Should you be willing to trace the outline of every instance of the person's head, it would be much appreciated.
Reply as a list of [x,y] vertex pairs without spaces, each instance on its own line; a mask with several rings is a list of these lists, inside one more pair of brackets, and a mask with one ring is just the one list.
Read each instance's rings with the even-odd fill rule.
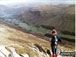
[[52,35],[57,35],[57,32],[55,28],[52,30]]

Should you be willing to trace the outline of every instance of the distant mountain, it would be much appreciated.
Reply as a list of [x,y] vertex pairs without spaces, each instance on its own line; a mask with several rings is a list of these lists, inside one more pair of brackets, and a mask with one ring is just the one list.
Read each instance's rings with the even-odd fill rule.
[[[6,18],[6,17],[9,18],[18,19],[24,22],[32,23],[37,24],[42,26],[46,26],[47,28],[47,26],[52,27],[54,27],[58,30],[64,32],[65,31],[73,33],[75,32],[75,28],[74,30],[75,26],[75,5],[67,4],[62,4],[64,5],[60,4],[55,4],[57,5],[49,4],[44,4],[46,5],[41,4],[43,5],[39,4],[34,5],[36,4],[27,4],[29,5],[25,4],[18,4],[20,5],[7,6],[9,7],[5,6],[2,6],[1,4],[0,9],[0,13],[1,17],[0,15],[1,18],[2,16]],[[2,7],[2,11],[1,9]]]
[[17,16],[18,15],[14,16],[18,19],[20,19],[26,22],[29,22],[41,25],[48,26],[54,26],[57,30],[62,31],[74,32],[75,30],[74,31],[75,25],[74,26],[75,22],[75,5],[42,5],[40,6],[41,5],[33,7],[32,7],[27,10],[28,11],[22,11],[24,12],[20,14]]
[[13,14],[15,11],[16,10],[8,6],[2,5],[0,5],[0,15],[2,16],[10,14]]
[[6,11],[8,8],[6,6],[0,5],[0,15],[4,14],[8,11]]

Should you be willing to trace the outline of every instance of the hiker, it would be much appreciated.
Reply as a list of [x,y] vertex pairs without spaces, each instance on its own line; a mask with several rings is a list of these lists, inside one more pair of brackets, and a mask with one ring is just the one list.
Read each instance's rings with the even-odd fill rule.
[[53,57],[57,57],[57,52],[58,42],[61,42],[61,39],[59,35],[58,35],[56,30],[54,28],[52,31],[52,37],[51,42],[51,46]]

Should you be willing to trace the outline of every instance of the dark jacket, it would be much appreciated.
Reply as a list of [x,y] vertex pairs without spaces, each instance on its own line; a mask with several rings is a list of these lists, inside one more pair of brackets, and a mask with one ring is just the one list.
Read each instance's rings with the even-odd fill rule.
[[[54,47],[55,45],[55,36],[53,34],[51,42],[51,47]],[[56,35],[56,37],[58,41],[57,42],[57,46],[59,41],[60,43],[61,41],[61,39],[59,35]]]

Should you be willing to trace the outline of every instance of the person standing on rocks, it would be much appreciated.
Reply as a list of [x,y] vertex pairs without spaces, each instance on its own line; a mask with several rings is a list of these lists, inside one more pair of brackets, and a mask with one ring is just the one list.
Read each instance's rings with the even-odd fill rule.
[[58,42],[61,42],[61,39],[59,35],[58,35],[56,30],[54,28],[52,31],[52,37],[51,42],[51,46],[53,57],[57,57],[57,54]]

